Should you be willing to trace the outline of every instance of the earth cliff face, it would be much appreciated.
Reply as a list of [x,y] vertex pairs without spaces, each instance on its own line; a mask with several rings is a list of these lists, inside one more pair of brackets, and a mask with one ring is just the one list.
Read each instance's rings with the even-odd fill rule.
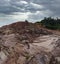
[[0,28],[0,64],[60,64],[59,61],[60,63],[60,36],[58,35],[56,35],[49,31],[45,29],[41,28],[36,25],[32,23],[24,22],[16,22],[18,23],[9,24],[11,25],[4,26]]

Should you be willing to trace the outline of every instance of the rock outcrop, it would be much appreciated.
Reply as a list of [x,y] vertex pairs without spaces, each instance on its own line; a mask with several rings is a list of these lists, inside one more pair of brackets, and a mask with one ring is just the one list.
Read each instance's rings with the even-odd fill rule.
[[45,29],[41,28],[39,28],[32,23],[24,22],[16,22],[18,23],[14,23],[10,25],[4,26],[0,28],[0,64],[59,64],[60,62],[60,37],[57,35],[51,34],[53,33]]

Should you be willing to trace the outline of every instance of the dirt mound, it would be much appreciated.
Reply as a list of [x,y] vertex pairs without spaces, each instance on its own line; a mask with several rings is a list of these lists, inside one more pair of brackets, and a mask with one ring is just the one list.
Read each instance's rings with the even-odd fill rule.
[[[59,56],[53,55],[57,52],[59,54],[56,50],[55,52],[55,46],[56,48],[60,46],[59,44],[60,40],[58,42],[58,40],[60,37],[58,36],[53,35],[52,32],[49,31],[40,27],[38,27],[38,25],[33,24],[35,23],[21,22],[17,22],[6,26],[1,27],[0,30],[0,64],[58,64],[58,60],[57,57]],[[53,50],[53,54],[52,52]]]

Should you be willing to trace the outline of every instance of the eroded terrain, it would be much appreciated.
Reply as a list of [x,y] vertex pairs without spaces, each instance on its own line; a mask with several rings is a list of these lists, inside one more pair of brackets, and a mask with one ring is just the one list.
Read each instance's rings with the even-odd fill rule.
[[[1,32],[0,30],[0,64],[60,64],[59,61],[60,63],[60,36],[58,35],[53,34],[46,30],[42,29],[37,29],[37,30],[33,27],[32,31],[31,28],[31,26],[29,29],[25,28],[26,29],[23,28],[22,32],[21,29],[17,31],[18,27],[17,26],[17,30],[15,27],[15,33],[14,30],[13,31],[9,25],[9,28],[7,29],[4,28]],[[16,27],[16,24],[15,25]]]

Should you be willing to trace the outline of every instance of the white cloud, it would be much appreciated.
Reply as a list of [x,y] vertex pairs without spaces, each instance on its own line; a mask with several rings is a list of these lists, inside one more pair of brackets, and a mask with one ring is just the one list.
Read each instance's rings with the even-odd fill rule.
[[38,9],[39,7],[39,9],[43,8],[43,6],[32,2],[30,3],[33,7]]
[[20,3],[24,4],[28,4],[28,2],[24,1],[20,1]]
[[46,11],[36,11],[35,13],[31,13],[28,15],[28,19],[31,21],[38,21],[42,19],[44,18],[42,17],[48,17],[51,13],[52,15],[52,12],[48,10],[44,10]]
[[11,15],[7,15],[1,14],[0,18],[0,22],[4,21],[5,23],[6,21],[6,20],[10,23],[9,21],[13,22],[16,21],[22,21],[26,19],[28,19],[28,15],[32,14],[30,13],[32,12],[26,12],[22,13],[20,12],[16,12]]
[[[16,13],[13,15],[11,16],[16,20],[23,20],[28,19],[28,14],[29,16],[30,12],[27,12],[23,13]],[[15,15],[16,14],[18,15]]]

